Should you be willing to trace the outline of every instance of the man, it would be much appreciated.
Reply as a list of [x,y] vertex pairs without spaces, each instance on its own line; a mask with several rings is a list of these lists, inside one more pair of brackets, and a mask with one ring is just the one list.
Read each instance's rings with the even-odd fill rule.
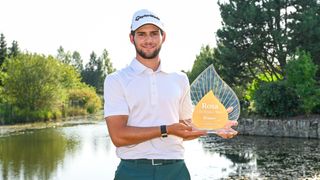
[[[162,44],[165,42],[166,34],[163,24],[158,16],[149,10],[144,9],[138,11],[133,15],[131,27],[130,40],[136,50],[136,56],[128,67],[107,76],[104,86],[105,110],[105,117],[110,137],[113,143],[116,147],[116,152],[121,161],[115,174],[115,179],[134,180],[144,180],[157,179],[161,180],[180,179],[178,180],[190,179],[190,174],[183,160],[184,156],[183,140],[189,140],[197,138],[206,134],[206,132],[192,127],[191,121],[192,113],[191,109],[192,105],[189,92],[189,82],[187,77],[183,72],[169,73],[162,65],[162,61],[159,56]],[[234,135],[222,135],[226,138],[233,136]]]

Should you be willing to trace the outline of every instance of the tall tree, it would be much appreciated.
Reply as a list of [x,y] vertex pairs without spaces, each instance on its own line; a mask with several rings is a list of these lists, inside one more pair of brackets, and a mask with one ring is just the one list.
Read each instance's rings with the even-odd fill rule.
[[64,48],[61,46],[60,46],[57,51],[58,53],[56,57],[57,59],[66,64],[70,64],[71,62],[71,56],[72,56],[70,52],[69,51],[65,52]]
[[81,72],[83,69],[83,61],[79,52],[75,51],[74,51],[72,55],[71,61],[71,65],[75,67],[78,72]]
[[103,65],[103,70],[104,74],[103,72],[104,77],[102,78],[105,78],[105,75],[108,74],[109,74],[115,71],[115,68],[114,68],[110,58],[109,59],[109,54],[107,50],[105,49],[104,49],[102,54],[100,58],[102,59]]
[[265,73],[266,77],[276,77],[276,79],[280,79],[284,72],[288,57],[292,51],[288,48],[289,32],[293,30],[289,28],[288,22],[294,21],[292,14],[295,12],[290,10],[295,7],[291,4],[292,0],[229,0],[222,3],[219,1],[220,10],[223,21],[223,27],[217,31],[218,41],[218,46],[217,55],[223,65],[228,68],[227,72],[232,76],[237,83],[241,83],[250,82],[252,78],[257,78],[257,74]]
[[[307,0],[309,1],[301,0],[296,0],[293,4],[295,13],[292,15],[295,20],[288,23],[290,28],[294,30],[290,32],[291,40],[289,45],[289,49],[295,50],[295,48],[299,48],[300,50],[304,50],[310,53],[311,57],[316,64],[320,67],[320,8],[320,2],[316,0]],[[317,77],[318,81],[320,78],[320,72],[318,69]]]
[[88,63],[85,65],[85,69],[81,72],[82,80],[82,81],[91,86],[95,88],[98,93],[101,88],[99,82],[99,75],[98,71],[99,63],[98,64],[99,59],[97,57],[96,53],[93,51],[90,55],[90,59]]
[[12,43],[11,47],[9,47],[9,55],[7,56],[12,57],[16,57],[20,52],[18,44],[18,42],[14,40]]
[[80,74],[83,69],[83,61],[79,52],[78,51],[74,51],[72,54],[70,51],[65,51],[63,47],[61,46],[60,46],[57,51],[57,55],[56,58],[62,62],[69,65],[73,66]]
[[200,54],[196,56],[196,59],[194,63],[190,72],[187,72],[187,73],[190,83],[192,83],[202,71],[206,69],[210,64],[214,64],[214,60],[215,60],[213,49],[211,48],[208,45],[204,47],[201,47]]
[[101,56],[99,57],[98,58],[95,52],[90,53],[90,61],[86,64],[85,69],[81,72],[82,80],[87,84],[88,84],[96,89],[97,93],[102,94],[103,92],[103,84],[107,73],[111,73],[115,70],[112,66],[112,64],[109,57],[108,58],[108,54],[107,50],[104,50]]
[[0,68],[4,62],[4,61],[7,56],[7,45],[5,39],[5,37],[1,32],[0,37]]

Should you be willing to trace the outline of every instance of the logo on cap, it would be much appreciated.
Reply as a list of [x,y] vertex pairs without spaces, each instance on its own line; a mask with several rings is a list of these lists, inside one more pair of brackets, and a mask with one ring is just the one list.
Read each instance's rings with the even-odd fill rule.
[[152,17],[158,20],[160,20],[160,18],[158,18],[158,17],[151,14],[146,14],[142,16],[137,16],[135,19],[135,21],[139,21],[139,19],[146,17]]

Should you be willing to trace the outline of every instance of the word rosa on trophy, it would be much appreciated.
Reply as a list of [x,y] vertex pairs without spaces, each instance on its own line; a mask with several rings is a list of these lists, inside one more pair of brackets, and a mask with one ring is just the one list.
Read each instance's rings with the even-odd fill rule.
[[234,92],[220,77],[215,70],[213,65],[210,65],[197,77],[191,85],[190,90],[191,99],[194,106],[192,122],[197,128],[206,130],[210,133],[216,133],[219,129],[223,129],[225,127],[229,120],[237,121],[240,115],[240,104],[238,98]]

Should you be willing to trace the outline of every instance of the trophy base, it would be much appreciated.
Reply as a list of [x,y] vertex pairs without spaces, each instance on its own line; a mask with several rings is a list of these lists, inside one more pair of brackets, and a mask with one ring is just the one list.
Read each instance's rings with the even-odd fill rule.
[[238,132],[232,129],[217,129],[215,130],[207,130],[207,134],[210,134],[208,135],[213,134],[234,134]]

